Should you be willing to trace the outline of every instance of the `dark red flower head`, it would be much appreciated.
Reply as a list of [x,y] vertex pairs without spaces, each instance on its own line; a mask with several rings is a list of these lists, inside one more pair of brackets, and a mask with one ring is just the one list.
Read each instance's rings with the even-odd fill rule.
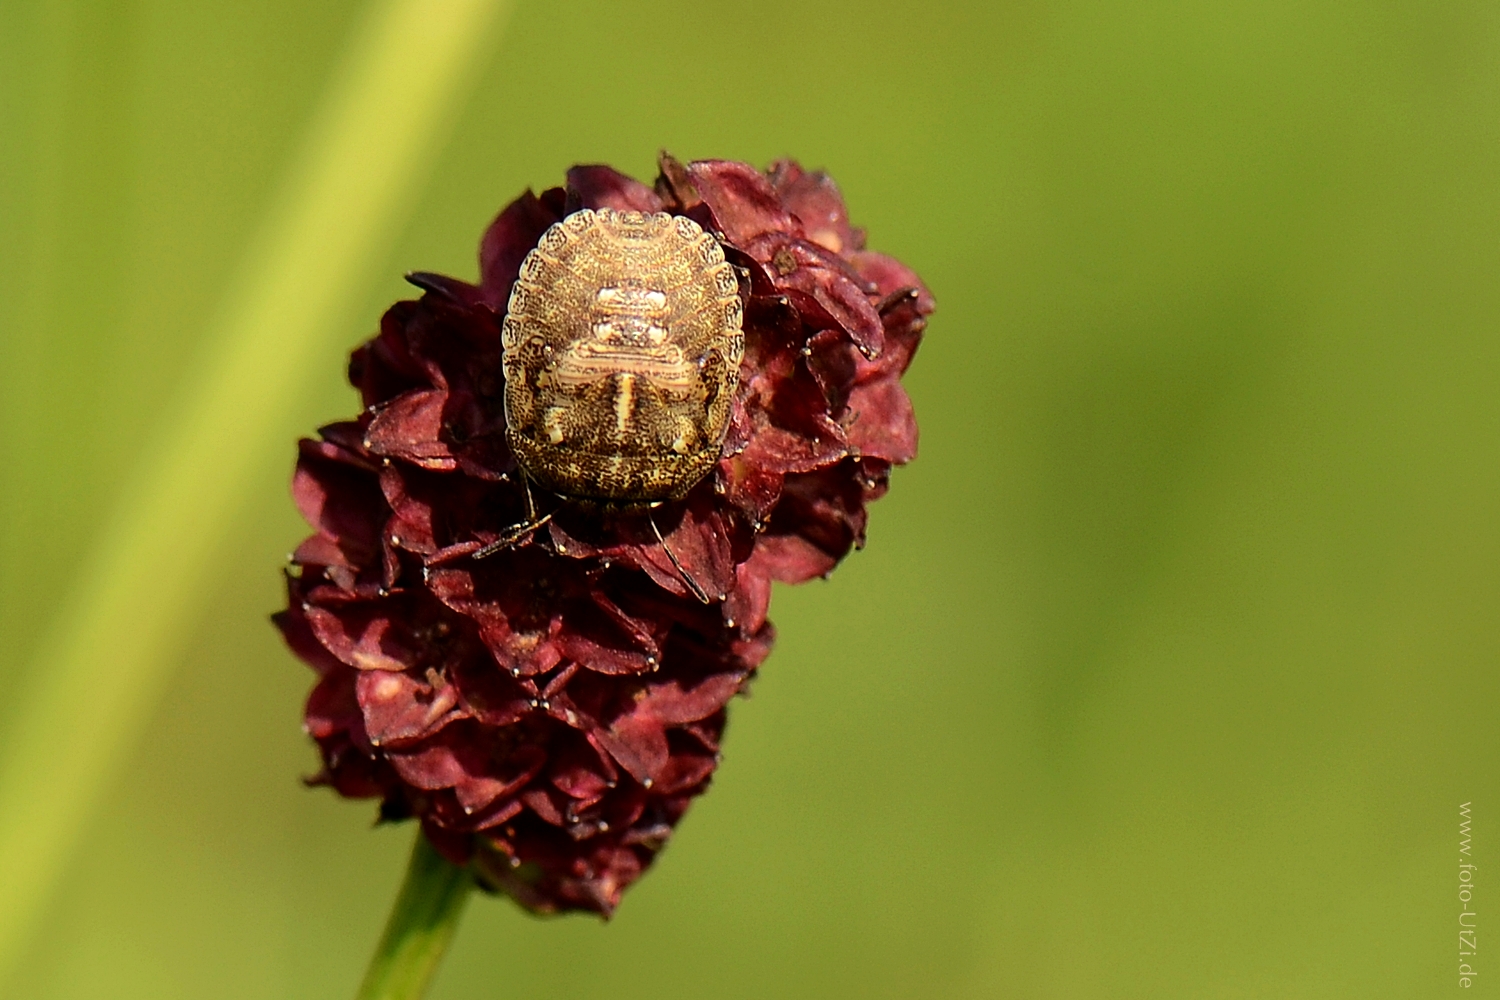
[[[716,767],[729,699],[743,689],[773,644],[767,613],[772,580],[795,583],[826,574],[864,537],[867,502],[884,494],[891,467],[914,458],[918,429],[901,382],[934,303],[916,275],[894,259],[867,250],[831,178],[782,160],[765,172],[730,161],[678,162],[666,156],[654,188],[599,165],[572,168],[565,187],[521,196],[501,213],[482,238],[478,286],[436,275],[411,275],[423,297],[393,305],[378,335],[353,353],[348,374],[366,406],[357,420],[324,426],[318,440],[302,440],[292,493],[315,533],[298,546],[288,578],[289,604],[275,619],[292,649],[320,674],[306,706],[306,725],[325,761],[317,780],[346,796],[379,798],[384,819],[417,817],[437,848],[534,912],[586,909],[608,914],[653,858]],[[500,324],[522,261],[549,226],[581,207],[684,214],[715,235],[742,276],[745,346],[727,439],[716,468],[683,498],[651,509],[612,508],[530,491],[550,522],[496,547],[529,516],[527,486],[506,443]]]

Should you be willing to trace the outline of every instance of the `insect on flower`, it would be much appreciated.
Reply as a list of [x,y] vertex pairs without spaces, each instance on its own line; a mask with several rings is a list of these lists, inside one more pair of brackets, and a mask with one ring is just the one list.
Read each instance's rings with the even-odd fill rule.
[[680,498],[713,468],[723,444],[744,346],[739,282],[718,241],[688,217],[620,211],[578,210],[550,227],[524,261],[510,298],[502,330],[506,384],[505,407],[508,440],[527,476],[562,495],[630,503]]
[[[717,239],[688,217],[601,208],[579,210],[549,227],[523,262],[509,299],[502,331],[507,439],[525,476],[562,496],[627,508],[681,498],[715,466],[724,440],[744,346],[739,282]],[[546,522],[529,506],[527,521],[475,555],[482,559]],[[711,600],[661,538],[657,538],[685,584],[705,604]],[[648,514],[653,533],[661,531]]]
[[315,532],[296,549],[278,624],[292,649],[319,674],[304,715],[324,765],[316,780],[351,798],[378,798],[383,820],[418,819],[427,842],[486,886],[537,912],[585,910],[607,915],[651,864],[716,770],[731,699],[748,685],[775,641],[768,613],[772,582],[798,583],[824,576],[864,540],[868,505],[886,492],[892,468],[915,457],[918,427],[901,379],[919,346],[934,300],[915,273],[896,259],[868,249],[829,176],[783,160],[766,170],[724,159],[682,163],[664,155],[654,186],[602,166],[572,167],[564,185],[512,200],[483,233],[477,284],[426,272],[408,276],[424,294],[389,308],[376,335],[353,352],[348,372],[364,409],[301,443],[292,494]]

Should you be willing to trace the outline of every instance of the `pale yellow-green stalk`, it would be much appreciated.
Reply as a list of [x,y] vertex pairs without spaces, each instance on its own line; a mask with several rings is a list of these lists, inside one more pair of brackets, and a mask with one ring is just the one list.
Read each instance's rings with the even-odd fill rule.
[[[414,195],[474,71],[495,40],[509,0],[373,0],[359,22],[305,139],[242,262],[207,339],[201,362],[183,382],[117,504],[100,543],[82,568],[30,667],[0,762],[0,982],[9,976],[51,887],[68,859],[115,762],[140,727],[176,661],[202,603],[212,560],[250,482],[288,444],[284,413],[305,384],[308,361],[322,350]],[[161,553],[171,552],[175,572],[160,573]]]

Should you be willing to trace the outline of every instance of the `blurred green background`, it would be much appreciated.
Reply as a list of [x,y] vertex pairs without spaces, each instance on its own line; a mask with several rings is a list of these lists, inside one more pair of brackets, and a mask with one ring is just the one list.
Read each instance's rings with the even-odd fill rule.
[[[524,187],[553,185],[571,163],[604,161],[649,179],[657,149],[762,162],[788,153],[833,172],[875,248],[900,256],[928,279],[940,306],[908,381],[922,424],[922,454],[873,510],[870,544],[826,583],[779,590],[772,607],[782,638],[748,700],[735,704],[722,772],[614,921],[532,920],[502,899],[476,898],[432,993],[434,998],[1036,997],[1040,998],[1439,997],[1457,989],[1457,803],[1473,801],[1478,864],[1500,867],[1500,754],[1494,727],[1500,685],[1500,7],[1474,2],[1027,0],[927,4],[786,0],[734,5],[518,1],[395,243],[385,249],[287,426],[310,429],[356,410],[341,361],[418,268],[474,277],[478,233]],[[20,691],[40,639],[197,349],[362,8],[360,3],[2,0],[0,31],[0,684]],[[265,620],[280,601],[280,560],[305,532],[287,496],[291,438],[237,514],[202,618],[161,702],[114,771],[5,995],[31,998],[321,998],[351,995],[400,879],[411,827],[370,829],[373,808],[299,786],[315,757],[298,727],[309,678]],[[1500,951],[1480,950],[1477,995],[1499,997]],[[1500,903],[1480,877],[1481,949]],[[13,704],[0,696],[0,742]]]

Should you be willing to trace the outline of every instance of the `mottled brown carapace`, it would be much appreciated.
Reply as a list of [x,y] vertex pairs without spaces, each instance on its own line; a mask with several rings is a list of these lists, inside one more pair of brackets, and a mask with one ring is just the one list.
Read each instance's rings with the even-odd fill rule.
[[502,333],[507,438],[527,476],[561,495],[630,505],[682,497],[713,468],[720,456],[743,355],[742,309],[737,278],[718,241],[686,216],[601,209],[577,211],[550,227],[524,261],[510,298]]

